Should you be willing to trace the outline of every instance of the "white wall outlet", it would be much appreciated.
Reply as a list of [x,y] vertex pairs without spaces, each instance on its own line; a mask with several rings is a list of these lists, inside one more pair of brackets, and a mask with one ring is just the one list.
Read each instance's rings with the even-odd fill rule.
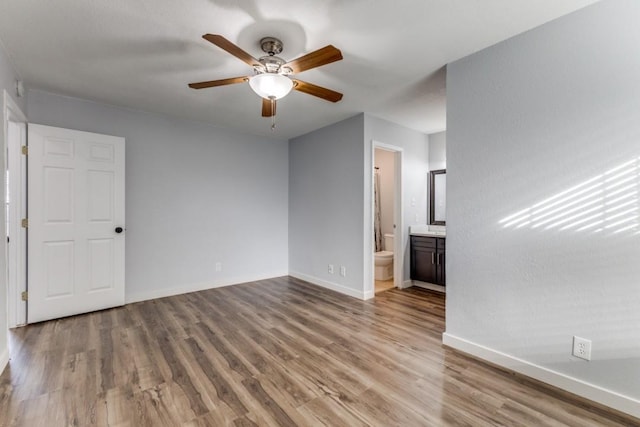
[[346,267],[344,266],[340,266],[340,274],[342,277],[346,277]]
[[328,273],[330,274],[334,274],[334,265],[332,264],[328,264]]
[[573,350],[572,352],[573,356],[586,360],[591,360],[591,346],[592,342],[590,340],[575,336],[573,338]]
[[222,270],[222,263],[220,262],[216,262],[215,265],[215,271],[217,272],[221,272]]

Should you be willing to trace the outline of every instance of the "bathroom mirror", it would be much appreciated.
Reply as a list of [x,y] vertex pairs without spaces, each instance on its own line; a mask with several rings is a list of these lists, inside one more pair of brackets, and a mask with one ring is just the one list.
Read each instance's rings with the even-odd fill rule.
[[429,185],[430,193],[429,197],[430,203],[430,208],[429,225],[446,225],[445,220],[446,198],[446,169],[442,169],[440,170],[436,170],[430,171],[429,178]]

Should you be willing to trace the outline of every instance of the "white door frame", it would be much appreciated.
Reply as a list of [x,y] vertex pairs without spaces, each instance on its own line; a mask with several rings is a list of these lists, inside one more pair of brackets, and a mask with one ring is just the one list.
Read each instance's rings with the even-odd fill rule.
[[[27,317],[27,305],[21,298],[22,292],[27,290],[26,283],[26,229],[22,228],[20,223],[22,218],[26,218],[26,157],[22,155],[21,147],[27,143],[26,137],[27,118],[17,104],[5,90],[3,94],[4,101],[3,116],[3,148],[5,155],[2,184],[3,204],[6,199],[6,181],[7,171],[11,172],[10,183],[13,198],[10,204],[9,218],[2,222],[3,236],[7,236],[7,230],[11,238],[10,244],[6,244],[4,276],[7,284],[8,327],[11,328],[26,324]],[[17,123],[21,130],[20,138],[9,140],[9,122]],[[9,230],[6,229],[8,222]]]
[[402,172],[404,151],[402,147],[371,140],[367,147],[369,152],[365,163],[365,192],[364,251],[364,295],[365,299],[373,298],[375,294],[374,285],[374,257],[373,244],[374,234],[373,227],[374,207],[373,203],[374,197],[373,181],[375,149],[380,148],[394,153],[394,246],[393,250],[394,254],[394,286],[402,289],[404,281],[404,250],[406,234],[404,228],[404,221]]

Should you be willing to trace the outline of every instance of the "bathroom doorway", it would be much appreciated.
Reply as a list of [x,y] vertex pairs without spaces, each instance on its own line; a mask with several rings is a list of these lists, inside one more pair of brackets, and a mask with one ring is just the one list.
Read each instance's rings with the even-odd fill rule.
[[401,201],[402,197],[401,175],[402,159],[402,148],[373,141],[372,196],[372,238],[373,270],[372,274],[374,294],[398,287],[402,287],[403,252],[402,247],[403,236],[402,229]]

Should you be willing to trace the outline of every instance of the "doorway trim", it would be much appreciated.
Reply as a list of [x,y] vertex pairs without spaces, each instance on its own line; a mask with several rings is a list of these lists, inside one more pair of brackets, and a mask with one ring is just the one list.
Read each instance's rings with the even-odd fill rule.
[[368,145],[369,156],[367,156],[368,163],[365,168],[365,204],[364,259],[364,286],[365,300],[375,297],[374,280],[373,225],[374,208],[373,203],[374,197],[373,193],[374,161],[376,148],[394,152],[394,222],[395,226],[394,233],[394,262],[393,266],[394,274],[394,286],[402,289],[404,282],[404,250],[406,235],[404,228],[403,195],[402,172],[404,151],[402,147],[385,143],[372,139]]
[[[5,269],[3,273],[7,284],[7,319],[9,328],[26,324],[26,302],[22,301],[21,294],[26,290],[26,230],[20,226],[20,218],[26,218],[26,158],[21,153],[21,147],[26,145],[27,118],[18,105],[4,89],[3,94],[3,148],[5,155],[3,168],[2,191],[4,203],[6,199],[6,179],[10,164],[18,171],[11,176],[18,176],[18,180],[14,179],[9,182],[15,195],[9,207],[9,218],[5,218],[2,227],[5,238],[9,234],[12,239],[10,243],[5,243]],[[9,140],[9,122],[17,123],[20,130],[19,138]]]

